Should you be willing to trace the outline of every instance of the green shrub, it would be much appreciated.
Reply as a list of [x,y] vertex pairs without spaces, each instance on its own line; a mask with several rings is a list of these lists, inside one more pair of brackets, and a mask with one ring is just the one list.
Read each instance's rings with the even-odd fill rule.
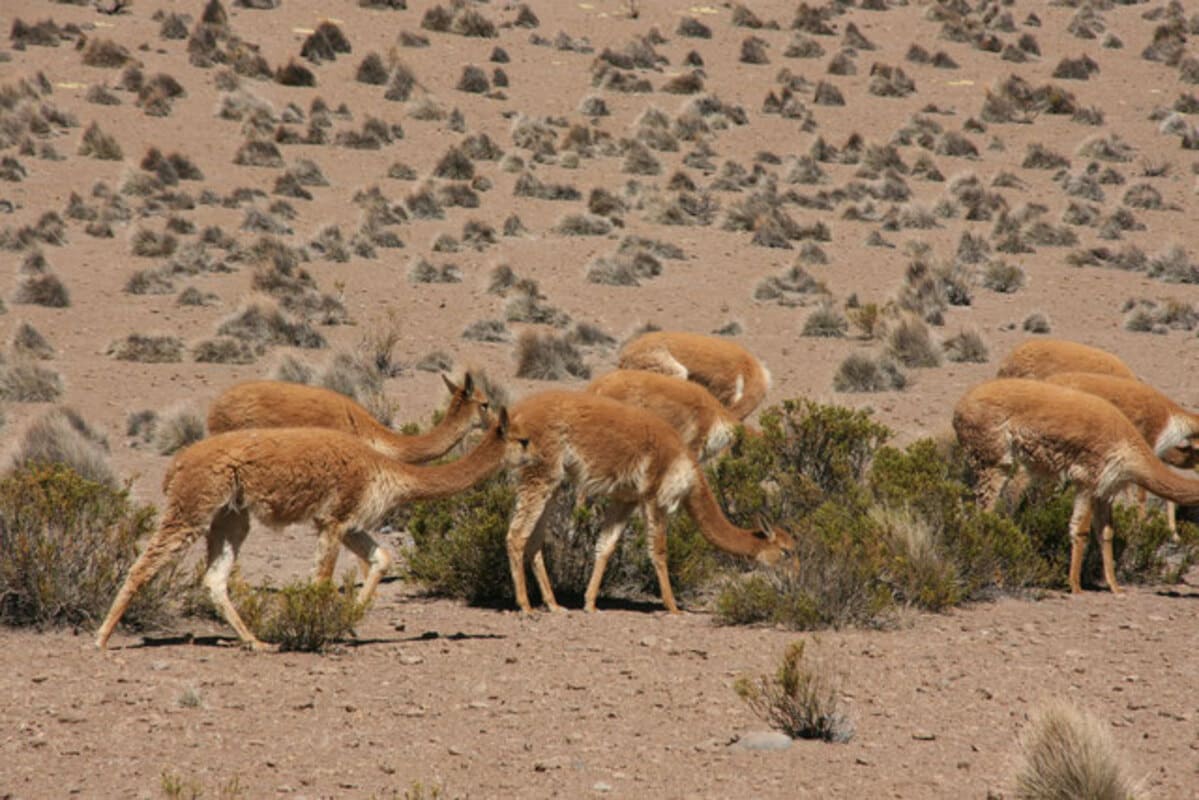
[[840,707],[838,680],[827,663],[805,659],[805,643],[801,640],[789,646],[773,676],[740,677],[734,685],[735,692],[761,717],[771,725],[793,738],[816,739],[832,742],[848,742],[853,736],[852,725]]
[[329,581],[312,582],[298,581],[286,585],[273,595],[254,631],[265,641],[279,644],[281,651],[322,652],[330,644],[351,635],[354,627],[363,619],[366,608],[355,600],[354,576],[352,572],[347,574],[340,589]]
[[[90,625],[102,618],[138,554],[137,541],[153,529],[154,508],[133,503],[127,491],[84,479],[68,467],[57,464],[27,464],[0,478],[0,623],[13,626]],[[167,569],[136,595],[123,621],[136,628],[160,623],[167,618],[167,600],[174,592],[175,573]]]

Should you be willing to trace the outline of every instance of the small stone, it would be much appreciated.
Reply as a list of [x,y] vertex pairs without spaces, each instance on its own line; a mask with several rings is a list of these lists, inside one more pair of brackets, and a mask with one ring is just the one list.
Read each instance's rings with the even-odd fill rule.
[[418,665],[423,663],[424,661],[423,657],[416,655],[403,655],[398,659],[402,665]]
[[912,733],[912,739],[923,741],[932,741],[936,739],[936,735],[934,733],[926,731],[916,731]]
[[639,643],[642,647],[647,647],[651,648],[654,647],[658,644],[658,637],[650,635],[641,639]]
[[729,748],[733,750],[764,751],[777,751],[789,748],[793,742],[789,736],[780,732],[772,731],[752,731],[743,734],[730,744]]
[[446,749],[450,755],[463,755],[465,750],[455,745],[451,745]]
[[598,781],[592,787],[594,791],[601,792],[611,792],[613,787],[609,784],[602,781]]

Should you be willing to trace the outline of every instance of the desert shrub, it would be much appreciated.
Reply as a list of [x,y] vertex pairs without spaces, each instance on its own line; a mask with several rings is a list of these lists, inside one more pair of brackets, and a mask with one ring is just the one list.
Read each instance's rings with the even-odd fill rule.
[[1049,319],[1044,313],[1038,312],[1033,312],[1026,317],[1022,323],[1022,329],[1027,332],[1041,334],[1049,333],[1051,329],[1051,325]]
[[180,408],[157,416],[154,427],[154,447],[160,455],[171,455],[204,437],[206,430],[204,419],[200,414],[189,408]]
[[1055,701],[1041,709],[1023,738],[1021,763],[1015,777],[1015,796],[1021,800],[1054,800],[1071,797],[1084,797],[1096,800],[1131,800],[1141,793],[1127,775],[1105,723],[1067,701]]
[[773,727],[793,738],[822,740],[832,742],[847,742],[853,737],[853,728],[841,706],[839,682],[829,662],[805,659],[805,642],[799,640],[787,648],[774,675],[764,675],[753,678],[742,676],[734,683],[734,690],[756,714]]
[[540,333],[533,331],[525,331],[518,340],[516,348],[516,376],[522,378],[559,381],[573,378],[586,379],[590,377],[590,369],[584,361],[582,354],[567,338],[550,333]]
[[507,342],[512,338],[505,321],[492,319],[476,320],[467,326],[462,333],[462,338],[479,341],[490,342]]
[[353,634],[353,630],[363,617],[367,608],[356,602],[353,573],[348,573],[340,588],[329,581],[312,582],[298,581],[284,585],[276,591],[268,587],[255,589],[259,606],[252,629],[262,640],[279,645],[280,651],[322,652],[332,644]]
[[109,39],[96,37],[88,40],[83,49],[82,58],[83,63],[88,66],[117,69],[135,61],[127,49]]
[[110,344],[106,351],[109,356],[118,360],[146,363],[172,363],[181,361],[185,348],[181,338],[171,335],[150,335],[133,333]]
[[78,155],[91,157],[102,160],[122,160],[123,152],[115,138],[109,134],[104,133],[99,127],[97,123],[93,122],[84,131],[78,151]]
[[63,383],[58,373],[30,361],[20,360],[5,364],[0,364],[0,400],[11,402],[49,402],[57,399],[63,393]]
[[17,304],[30,304],[53,308],[64,308],[70,306],[70,292],[59,278],[50,271],[38,274],[28,274],[22,275],[11,300]]
[[[102,618],[138,553],[137,541],[153,529],[154,509],[133,503],[127,490],[88,480],[63,464],[27,463],[0,478],[0,622],[14,626],[92,625]],[[138,628],[158,623],[167,616],[166,599],[174,594],[175,575],[168,569],[138,593],[123,620],[126,625]]]
[[26,428],[14,453],[12,464],[17,469],[46,464],[58,465],[71,470],[86,480],[114,488],[118,485],[117,478],[108,461],[108,448],[106,438],[96,431],[73,409],[57,406],[36,419]]
[[805,320],[802,330],[801,335],[816,337],[841,338],[846,335],[849,325],[848,319],[836,306],[830,303],[823,303],[811,312]]
[[989,358],[989,351],[980,333],[976,331],[962,331],[943,342],[942,348],[948,360],[955,363],[986,363]]
[[222,321],[216,331],[218,335],[241,339],[263,346],[275,345],[317,349],[327,346],[325,338],[306,321],[292,319],[279,308],[267,303],[252,302]]
[[904,366],[911,367],[935,367],[940,365],[941,360],[938,346],[932,339],[927,325],[917,317],[910,316],[902,319],[889,331],[886,338],[887,352]]
[[888,357],[873,358],[863,353],[852,353],[841,362],[833,379],[833,390],[840,392],[877,392],[899,390],[906,388],[908,381],[906,376],[895,362]]
[[983,271],[982,284],[987,288],[1000,293],[1013,293],[1023,286],[1025,278],[1024,270],[1016,265],[1009,264],[1001,260],[996,260],[989,263]]
[[19,358],[25,358],[43,360],[49,360],[54,358],[55,352],[53,347],[47,339],[30,323],[23,321],[16,327],[10,339],[10,346],[14,354]]

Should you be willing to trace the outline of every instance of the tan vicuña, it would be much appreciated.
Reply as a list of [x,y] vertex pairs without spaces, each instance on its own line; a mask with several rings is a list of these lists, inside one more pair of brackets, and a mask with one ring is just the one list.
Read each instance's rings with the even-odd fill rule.
[[401,462],[419,464],[439,458],[455,446],[473,429],[487,426],[491,423],[487,398],[475,388],[472,376],[468,371],[461,386],[442,376],[451,394],[451,399],[442,419],[426,433],[412,435],[398,434],[376,420],[366,409],[349,397],[330,389],[280,381],[251,381],[235,385],[218,396],[210,406],[207,423],[210,434],[257,428],[296,427],[314,427],[338,430],[355,435],[384,455]]
[[669,423],[681,437],[688,450],[699,459],[711,457],[726,449],[734,439],[739,420],[705,388],[699,384],[676,377],[637,370],[615,370],[596,379],[587,387],[586,391],[649,411]]
[[542,557],[542,514],[555,491],[569,479],[582,495],[608,497],[610,501],[596,547],[596,559],[585,595],[585,609],[594,612],[603,574],[630,515],[640,506],[645,519],[651,555],[665,608],[674,614],[678,611],[667,572],[667,517],[683,504],[707,540],[724,551],[772,563],[793,546],[793,539],[784,531],[764,526],[754,529],[739,528],[726,519],[711,491],[697,462],[673,428],[654,414],[605,397],[585,393],[554,391],[531,396],[512,407],[512,418],[531,438],[538,457],[517,469],[517,500],[507,538],[508,555],[518,606],[531,612],[525,577],[525,562],[530,556],[543,600],[551,610],[559,610]]
[[620,368],[657,372],[693,381],[705,387],[739,419],[745,419],[764,399],[770,386],[770,374],[759,360],[738,344],[721,338],[686,332],[655,331],[641,335],[626,344],[620,352],[619,363]]
[[[316,524],[323,551],[343,544],[371,566],[357,600],[367,602],[393,558],[366,532],[376,527],[389,510],[402,503],[447,496],[466,489],[496,472],[503,464],[518,464],[529,456],[529,440],[503,409],[478,446],[460,460],[436,466],[405,465],[383,456],[356,437],[340,431],[316,428],[279,428],[229,432],[205,439],[178,453],[164,477],[165,504],[160,525],[132,567],[97,635],[96,645],[103,649],[134,594],[176,555],[201,536],[207,537],[207,569],[203,579],[218,609],[243,641],[259,648],[264,646],[244,623],[228,597],[227,582],[252,519],[274,528],[310,520]],[[317,565],[332,563],[318,552]]]
[[[1199,416],[1188,411],[1148,384],[1132,379],[1094,373],[1068,372],[1047,376],[1046,382],[1079,390],[1101,397],[1116,406],[1137,429],[1159,458],[1172,466],[1183,469],[1192,469],[1199,464]],[[1167,499],[1167,516],[1171,530],[1176,530],[1176,503]]]
[[1101,349],[1066,340],[1042,339],[1031,339],[1018,346],[1002,362],[996,376],[1000,378],[1018,378],[1041,379],[1060,372],[1083,372],[1105,374],[1132,379],[1136,379],[1135,373],[1118,357]]
[[1080,592],[1082,561],[1093,517],[1101,536],[1105,580],[1113,592],[1119,592],[1112,553],[1111,499],[1128,484],[1138,485],[1155,494],[1182,504],[1199,504],[1199,481],[1178,476],[1159,460],[1127,417],[1108,401],[1091,394],[1045,382],[1022,379],[996,379],[971,388],[956,404],[952,424],[959,440],[978,471],[978,499],[985,507],[994,508],[1011,467],[1023,466],[1036,476],[1063,476],[1075,484],[1076,492],[1070,527],[1072,546],[1069,580],[1072,591]]

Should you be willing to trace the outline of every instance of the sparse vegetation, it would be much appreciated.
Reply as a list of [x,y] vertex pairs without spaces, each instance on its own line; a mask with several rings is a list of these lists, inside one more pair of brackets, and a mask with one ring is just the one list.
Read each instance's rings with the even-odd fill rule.
[[797,641],[787,648],[774,675],[765,675],[754,678],[742,675],[734,684],[735,693],[760,717],[773,727],[793,738],[804,739],[818,739],[831,742],[847,742],[853,737],[853,728],[841,706],[839,682],[829,662],[805,657],[805,641]]
[[584,361],[582,354],[570,341],[567,337],[549,333],[540,333],[533,331],[524,331],[516,343],[516,377],[540,380],[560,381],[574,379],[586,379],[590,377],[590,369]]
[[1101,800],[1132,800],[1141,794],[1128,777],[1104,722],[1063,699],[1042,707],[1023,738],[1021,763],[1015,777],[1015,793],[1018,800],[1054,800],[1073,797]]

